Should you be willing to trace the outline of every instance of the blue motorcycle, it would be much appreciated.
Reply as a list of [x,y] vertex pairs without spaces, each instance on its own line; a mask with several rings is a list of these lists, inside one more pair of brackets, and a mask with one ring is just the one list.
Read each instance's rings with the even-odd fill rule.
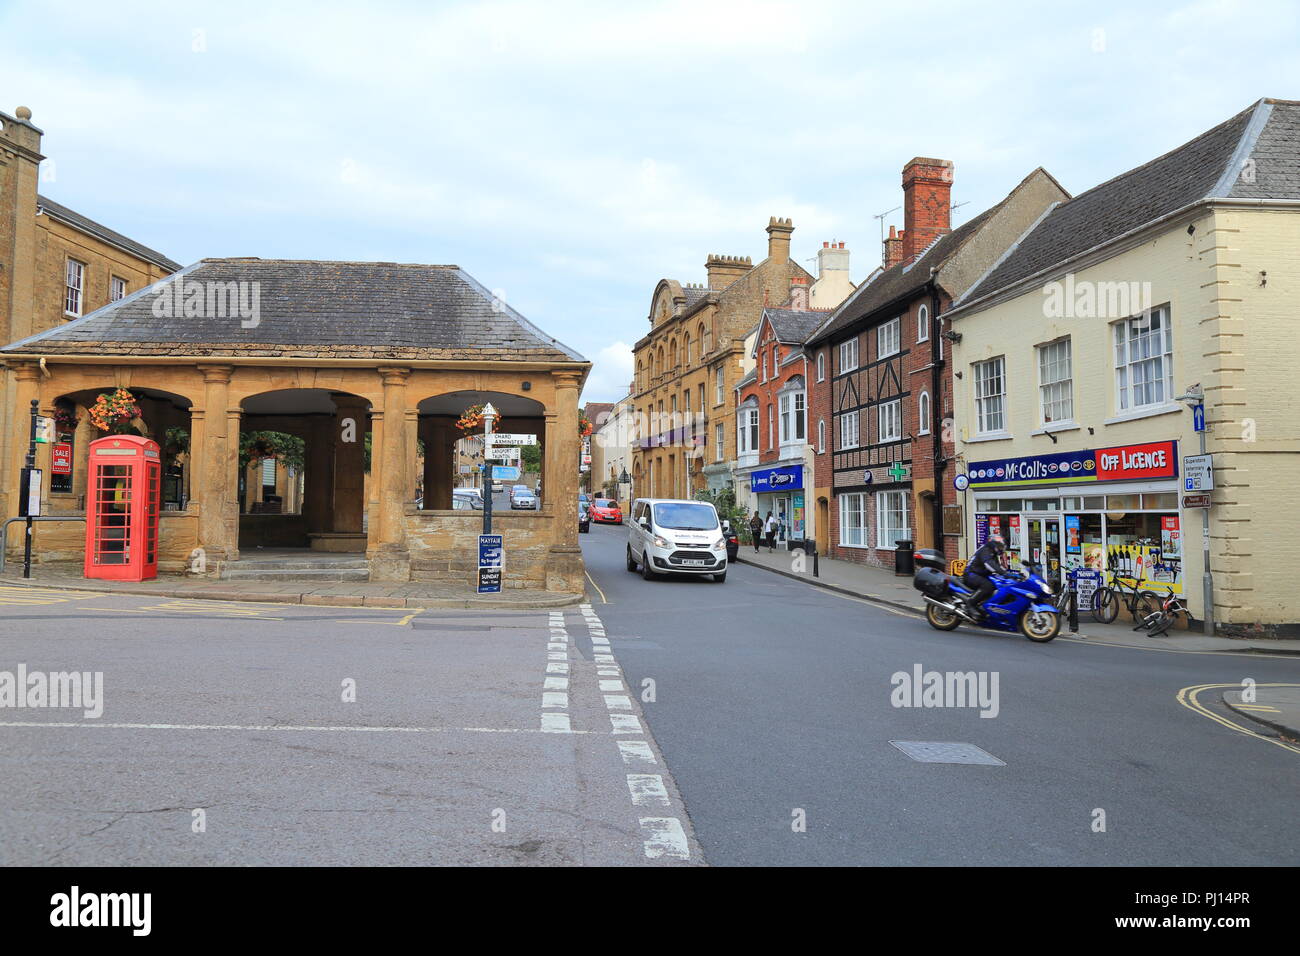
[[964,623],[993,630],[1021,634],[1032,642],[1045,643],[1054,639],[1060,631],[1061,619],[1051,584],[1044,578],[1042,564],[1024,562],[1024,576],[1009,575],[990,578],[998,590],[981,606],[985,616],[980,620],[971,610],[966,601],[973,591],[956,578],[943,572],[944,557],[936,551],[917,551],[914,556],[918,566],[912,584],[924,596],[926,621],[937,630],[950,631]]

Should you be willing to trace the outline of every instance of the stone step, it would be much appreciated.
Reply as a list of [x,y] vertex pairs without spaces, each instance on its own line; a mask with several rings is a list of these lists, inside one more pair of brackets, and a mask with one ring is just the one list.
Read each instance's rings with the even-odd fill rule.
[[369,571],[368,567],[354,568],[307,568],[285,569],[248,569],[236,567],[227,567],[221,574],[222,580],[274,581],[331,582],[352,582],[369,580]]
[[241,559],[227,564],[227,568],[234,570],[328,570],[332,569],[347,570],[369,568],[365,556],[349,555],[332,555],[319,557],[298,557]]

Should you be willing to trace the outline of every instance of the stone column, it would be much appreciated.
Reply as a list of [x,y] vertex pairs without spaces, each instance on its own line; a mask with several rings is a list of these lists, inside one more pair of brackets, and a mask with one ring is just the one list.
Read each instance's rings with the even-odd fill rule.
[[577,522],[580,440],[578,434],[578,403],[580,374],[572,371],[553,372],[555,385],[554,420],[547,414],[547,472],[544,482],[544,492],[547,508],[553,516],[552,541],[547,571],[547,590],[577,593],[584,591],[584,566],[577,536]]
[[540,439],[541,470],[543,497],[541,511],[553,514],[551,491],[553,481],[557,480],[560,464],[558,457],[561,446],[558,436],[558,416],[553,409],[545,413],[543,429]]
[[[200,368],[204,381],[203,407],[192,410],[192,420],[198,423],[191,440],[191,507],[198,512],[198,545],[203,549],[209,570],[216,571],[214,562],[228,559],[237,554],[238,543],[237,534],[238,512],[236,471],[238,454],[238,418],[232,435],[229,430],[228,400],[232,366],[204,366]],[[228,513],[234,510],[234,528],[228,518]]]
[[333,400],[337,410],[331,437],[333,456],[333,532],[360,534],[364,531],[363,518],[366,506],[364,488],[365,483],[364,454],[367,426],[368,402],[361,397],[345,394],[335,394]]
[[322,415],[311,418],[308,430],[304,482],[304,495],[303,510],[305,526],[308,534],[333,531],[334,444],[334,419]]
[[383,382],[383,427],[372,444],[372,480],[375,484],[377,503],[377,527],[371,532],[368,550],[372,580],[401,582],[410,580],[409,554],[406,545],[404,508],[408,495],[405,485],[408,472],[405,423],[406,385],[410,372],[408,368],[384,367],[379,369]]

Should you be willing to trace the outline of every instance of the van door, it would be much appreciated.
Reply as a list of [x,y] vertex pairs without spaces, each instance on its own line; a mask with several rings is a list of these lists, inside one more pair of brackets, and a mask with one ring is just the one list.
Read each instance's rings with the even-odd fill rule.
[[634,503],[632,511],[632,518],[629,528],[629,544],[633,557],[639,561],[643,560],[644,548],[644,532],[640,525],[640,519],[646,512],[647,507],[645,500],[639,500]]

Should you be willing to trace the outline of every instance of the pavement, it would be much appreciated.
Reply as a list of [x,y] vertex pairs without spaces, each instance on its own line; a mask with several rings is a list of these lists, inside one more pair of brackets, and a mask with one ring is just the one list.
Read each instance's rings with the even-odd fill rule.
[[468,588],[456,588],[443,585],[411,583],[353,582],[312,584],[290,581],[232,581],[164,574],[153,580],[141,582],[90,580],[83,577],[79,567],[72,565],[36,565],[31,580],[22,579],[21,567],[8,566],[0,577],[0,583],[7,587],[61,588],[109,593],[162,596],[191,599],[355,607],[490,609],[542,609],[575,606],[584,600],[580,594],[514,588],[508,588],[497,594],[478,594]]
[[1224,692],[1223,697],[1224,703],[1232,710],[1280,733],[1290,740],[1300,741],[1300,685],[1266,685]]
[[[752,547],[742,545],[738,555],[740,561],[825,589],[906,610],[924,610],[918,592],[911,586],[912,576],[897,576],[890,570],[819,556],[817,563],[818,577],[813,575],[814,560],[801,551],[763,550],[756,554]],[[1191,651],[1250,651],[1277,654],[1300,654],[1300,640],[1245,637],[1208,636],[1192,631],[1173,631],[1157,637],[1133,631],[1132,625],[1120,622],[1105,624],[1092,620],[1088,613],[1080,614],[1078,633],[1068,636],[1133,647],[1154,647]],[[1068,634],[1068,627],[1063,624],[1062,633]]]

